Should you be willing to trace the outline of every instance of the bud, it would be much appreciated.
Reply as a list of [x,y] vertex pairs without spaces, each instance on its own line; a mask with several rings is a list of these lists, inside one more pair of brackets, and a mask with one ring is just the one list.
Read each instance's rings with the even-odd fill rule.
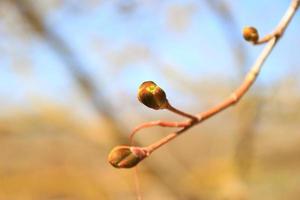
[[259,37],[259,35],[257,29],[254,27],[245,27],[243,30],[243,36],[245,40],[251,42],[256,43],[258,41]]
[[165,92],[158,86],[153,82],[151,81],[146,81],[141,84],[138,90],[138,97],[139,101],[148,107],[149,107],[156,110],[166,108],[168,105],[168,100],[167,100]]
[[135,166],[141,161],[148,156],[148,152],[144,149],[140,147],[120,146],[116,146],[118,147],[113,148],[110,153],[108,157],[108,162],[113,166],[117,168],[131,168]]

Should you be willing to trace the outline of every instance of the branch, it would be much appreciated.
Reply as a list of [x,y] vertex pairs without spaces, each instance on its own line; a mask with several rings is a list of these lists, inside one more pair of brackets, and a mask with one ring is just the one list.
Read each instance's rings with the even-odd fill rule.
[[134,128],[129,137],[131,145],[135,144],[134,143],[133,139],[137,132],[142,129],[156,126],[167,127],[185,127],[189,125],[190,124],[190,120],[182,122],[174,122],[166,121],[156,120],[158,121],[154,121],[143,123]]
[[280,38],[281,38],[285,31],[292,18],[296,12],[300,5],[300,1],[298,0],[292,0],[291,4],[289,8],[284,15],[279,23],[275,29],[276,30],[269,34],[268,34],[261,39],[257,41],[253,41],[254,46],[255,45],[258,45],[263,44],[268,42],[273,38],[275,37],[279,39]]
[[[208,119],[226,109],[238,103],[254,83],[258,76],[264,63],[284,33],[291,20],[295,14],[300,4],[300,0],[292,0],[292,2],[273,33],[267,36],[267,39],[261,39],[268,43],[267,44],[247,74],[244,80],[238,88],[225,100],[213,107],[205,111],[194,116],[188,114],[182,115],[191,118],[187,121],[181,122],[161,122],[163,121],[150,122],[143,124],[134,129],[134,130],[130,136],[131,142],[136,132],[141,129],[153,126],[164,126],[175,127],[179,124],[184,126],[180,129],[145,147],[123,146],[114,148],[111,152],[108,159],[113,166],[119,168],[130,168],[136,166],[141,161],[149,156],[153,152],[164,145],[168,143],[192,127],[203,122]],[[163,90],[153,82],[149,81],[143,83],[139,89],[139,100],[147,106],[154,109],[168,109],[169,103]],[[246,40],[258,43],[262,43],[258,39],[258,35],[256,29],[251,27],[247,27],[250,32],[250,39],[244,36]],[[255,38],[255,40],[251,39]],[[123,161],[127,161],[127,163]],[[179,114],[183,113],[176,113]]]
[[[156,150],[174,139],[195,125],[205,121],[205,120],[238,103],[242,97],[243,97],[253,84],[257,78],[264,63],[284,33],[291,20],[295,14],[300,4],[300,0],[292,0],[291,4],[275,30],[274,33],[268,35],[261,40],[258,40],[258,33],[256,29],[252,27],[247,28],[248,33],[243,32],[244,37],[247,41],[251,41],[254,44],[260,44],[268,42],[266,46],[261,53],[247,74],[244,80],[241,84],[227,99],[208,110],[197,115],[191,115],[173,107],[169,103],[163,90],[151,81],[145,82],[140,86],[139,91],[138,98],[142,103],[151,108],[156,110],[161,109],[165,109],[185,117],[189,117],[189,120],[182,122],[175,122],[155,121],[142,124],[135,128],[130,135],[131,146],[117,146],[111,151],[108,157],[108,161],[116,168],[130,168],[135,167],[136,189],[137,198],[141,199],[140,187],[136,167],[142,160],[148,157]],[[133,138],[138,131],[144,128],[152,127],[152,126],[175,127],[181,127],[183,128],[168,135],[146,147],[135,147],[133,143]]]
[[286,12],[279,23],[274,33],[270,37],[266,46],[261,53],[255,62],[246,76],[243,82],[229,97],[219,104],[204,112],[197,114],[198,119],[195,123],[191,123],[187,126],[180,130],[172,133],[163,138],[156,142],[144,148],[148,151],[148,156],[155,150],[172,140],[193,126],[202,122],[222,111],[239,102],[239,101],[245,94],[254,83],[264,63],[270,54],[280,38],[281,38],[290,22],[300,5],[300,0],[293,0],[290,5]]

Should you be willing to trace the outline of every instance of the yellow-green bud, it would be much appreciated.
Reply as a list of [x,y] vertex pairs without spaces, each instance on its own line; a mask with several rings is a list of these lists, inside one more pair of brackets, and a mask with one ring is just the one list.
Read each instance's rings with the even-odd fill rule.
[[245,40],[251,42],[256,43],[258,41],[259,37],[259,35],[257,29],[254,27],[245,27],[243,30],[243,36]]
[[148,107],[149,107],[156,110],[166,108],[168,104],[168,100],[167,100],[165,92],[157,85],[152,81],[146,81],[141,84],[138,90],[138,97],[139,101]]
[[118,146],[114,148],[113,148],[110,153],[108,157],[108,162],[113,166],[117,168],[131,168],[135,166],[141,161],[148,156],[148,155],[147,151],[140,147],[122,146]]

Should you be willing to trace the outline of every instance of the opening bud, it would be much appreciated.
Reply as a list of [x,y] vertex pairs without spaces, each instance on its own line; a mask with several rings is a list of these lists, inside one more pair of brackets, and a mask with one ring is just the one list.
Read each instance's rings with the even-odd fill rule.
[[256,43],[258,41],[259,37],[259,35],[257,29],[254,27],[252,27],[248,26],[250,27],[245,27],[243,30],[243,36],[245,40],[251,42]]
[[138,90],[138,97],[139,101],[148,107],[156,110],[161,109],[165,109],[168,105],[168,100],[167,100],[165,92],[157,85],[152,81],[146,81],[141,84]]
[[118,146],[114,148],[113,148],[110,153],[108,157],[108,162],[113,166],[117,168],[131,168],[135,166],[141,161],[149,155],[147,151],[144,149],[140,147],[126,146]]

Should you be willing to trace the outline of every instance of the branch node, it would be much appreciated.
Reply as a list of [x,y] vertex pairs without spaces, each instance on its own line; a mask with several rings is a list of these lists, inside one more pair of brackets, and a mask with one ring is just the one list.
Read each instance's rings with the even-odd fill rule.
[[233,104],[236,104],[239,100],[239,99],[236,93],[234,93],[230,95],[230,99],[231,98]]

